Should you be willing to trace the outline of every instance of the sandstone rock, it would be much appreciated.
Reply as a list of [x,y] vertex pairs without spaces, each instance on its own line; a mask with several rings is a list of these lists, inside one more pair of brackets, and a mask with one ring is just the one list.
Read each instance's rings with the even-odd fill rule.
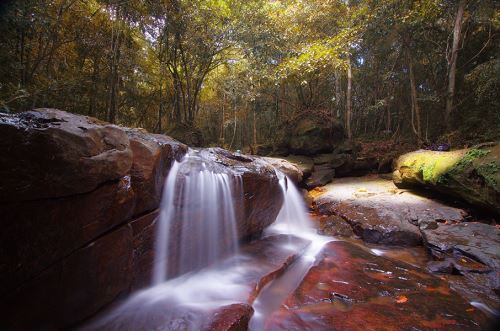
[[0,307],[3,317],[0,321],[0,329],[5,330],[59,330],[68,328],[90,316],[120,296],[128,292],[132,276],[132,233],[128,227],[121,227],[84,247],[44,271],[31,281],[24,284],[8,294],[2,296]]
[[52,109],[38,109],[18,114],[0,114],[0,151],[2,155],[0,159],[0,176],[2,180],[0,187],[0,201],[22,201],[46,198],[56,198],[89,192],[106,182],[116,180],[126,175],[132,166],[132,153],[127,136],[119,127],[87,117]]
[[320,186],[324,186],[333,180],[335,176],[335,170],[328,165],[317,165],[314,170],[310,177],[305,182],[307,188],[310,189]]
[[114,227],[129,220],[132,216],[134,205],[134,196],[129,177],[124,177],[120,180],[102,185],[97,189],[89,193],[56,199],[50,199],[16,202],[0,204],[2,230],[0,234],[0,293],[4,293],[38,274],[61,259],[94,240]]
[[130,171],[131,177],[131,184],[136,196],[136,202],[134,215],[138,215],[147,211],[153,210],[159,206],[165,178],[169,171],[172,164],[175,160],[179,161],[184,156],[187,151],[187,146],[178,142],[167,136],[155,134],[151,134],[139,129],[125,129],[130,141],[130,146],[133,153],[133,160],[132,167]]
[[350,225],[345,220],[340,217],[336,215],[332,215],[320,218],[320,233],[325,235],[346,237],[350,237],[354,234],[352,229]]
[[332,123],[311,117],[305,117],[295,124],[291,133],[289,143],[290,150],[293,154],[308,155],[314,155],[322,153],[332,152],[336,146],[343,140],[343,132],[342,125],[337,122]]
[[314,169],[314,162],[312,158],[306,156],[296,155],[291,155],[282,158],[285,160],[296,166],[303,174],[303,179],[307,179],[312,173]]
[[272,315],[266,326],[266,330],[363,330],[369,328],[375,330],[413,330],[486,330],[491,322],[482,312],[472,306],[448,287],[446,282],[415,267],[371,254],[365,250],[348,242],[336,241],[327,244],[319,256],[317,265],[311,268],[299,286],[285,301],[280,310]]
[[302,170],[300,170],[298,166],[290,162],[285,159],[270,157],[265,157],[264,160],[280,171],[287,176],[293,181],[297,184],[301,182],[303,178],[303,174]]
[[254,311],[251,305],[245,304],[232,304],[218,309],[214,312],[212,317],[209,318],[210,321],[208,327],[204,328],[205,330],[210,331],[247,331],[249,322],[252,316]]
[[438,228],[433,230],[429,229],[423,231],[424,240],[426,245],[432,250],[436,250],[441,253],[454,253],[470,257],[496,270],[500,270],[500,230],[494,226],[475,222],[468,222],[456,224],[440,224]]
[[443,221],[462,221],[466,214],[462,210],[446,206],[434,201],[396,188],[392,182],[375,176],[362,178],[344,178],[335,180],[315,196],[314,203],[318,212],[322,214],[339,216],[346,220],[353,228],[355,233],[367,242],[374,243],[412,246],[421,244],[421,234],[417,226],[420,222]]
[[495,146],[478,149],[459,150],[450,152],[427,151],[421,150],[403,155],[398,159],[393,176],[396,185],[407,188],[419,186],[427,187],[448,194],[459,197],[470,203],[481,207],[485,207],[498,214],[500,213],[500,144]]

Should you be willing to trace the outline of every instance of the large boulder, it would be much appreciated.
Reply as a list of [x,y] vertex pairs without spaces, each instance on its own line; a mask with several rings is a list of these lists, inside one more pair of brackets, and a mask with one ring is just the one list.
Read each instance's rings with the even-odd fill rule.
[[2,155],[0,159],[0,201],[22,201],[47,198],[54,198],[90,192],[105,182],[119,179],[128,173],[132,165],[132,153],[126,133],[118,127],[89,117],[76,115],[53,109],[36,109],[36,110],[13,115],[9,114],[0,114],[0,151]]
[[332,152],[337,145],[343,140],[343,130],[342,125],[338,122],[325,121],[308,116],[301,119],[294,125],[289,140],[289,146],[290,150],[293,154],[308,155],[316,155],[316,154]]
[[288,161],[286,159],[273,157],[264,157],[264,160],[270,164],[275,168],[280,171],[297,184],[303,181],[303,173],[299,166]]
[[367,242],[374,243],[407,246],[421,245],[422,239],[420,229],[436,226],[438,222],[461,222],[466,215],[462,210],[446,206],[438,202],[398,189],[391,181],[375,176],[363,178],[347,178],[337,179],[315,192],[313,203],[317,212],[326,215],[335,215],[341,217],[349,223],[357,235]]
[[426,187],[461,198],[474,205],[487,208],[500,215],[500,144],[489,147],[476,148],[445,152],[421,150],[402,155],[397,161],[393,175],[393,179],[396,185],[403,188],[420,187]]
[[241,239],[248,238],[261,233],[269,225],[274,222],[281,208],[283,200],[283,194],[280,187],[278,177],[273,166],[259,157],[254,157],[230,152],[221,148],[208,148],[204,154],[208,162],[212,161],[220,165],[231,168],[234,173],[241,178],[242,193],[243,199],[236,199],[236,217],[238,221],[238,232]]
[[171,166],[174,161],[178,161],[187,153],[187,146],[167,136],[156,134],[152,134],[140,129],[125,129],[130,141],[130,146],[133,153],[133,160],[132,167],[130,171],[131,177],[131,184],[136,196],[136,203],[134,213],[136,215],[152,210],[158,207],[160,203],[163,185]]

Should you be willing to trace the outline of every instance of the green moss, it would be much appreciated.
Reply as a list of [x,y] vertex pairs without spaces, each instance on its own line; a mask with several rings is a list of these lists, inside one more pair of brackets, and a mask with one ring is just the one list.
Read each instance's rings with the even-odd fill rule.
[[499,181],[500,173],[500,165],[499,165],[492,161],[493,162],[486,163],[481,165],[477,167],[477,171],[484,179],[489,185],[493,187],[495,191],[500,193]]

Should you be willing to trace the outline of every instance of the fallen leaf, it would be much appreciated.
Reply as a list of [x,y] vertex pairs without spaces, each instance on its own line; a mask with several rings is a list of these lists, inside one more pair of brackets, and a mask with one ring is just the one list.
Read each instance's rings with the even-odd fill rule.
[[397,297],[396,298],[396,303],[402,304],[400,303],[405,303],[409,300],[408,299],[406,296],[402,295]]

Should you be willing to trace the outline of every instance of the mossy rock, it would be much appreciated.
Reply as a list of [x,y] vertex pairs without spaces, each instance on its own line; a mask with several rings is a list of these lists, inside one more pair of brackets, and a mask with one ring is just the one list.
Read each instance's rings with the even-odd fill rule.
[[490,147],[465,149],[448,152],[442,152],[422,150],[405,154],[397,160],[393,177],[395,184],[401,188],[409,188],[418,186],[430,188],[448,194],[459,197],[474,205],[487,208],[500,215],[500,161],[500,145],[495,145]]

